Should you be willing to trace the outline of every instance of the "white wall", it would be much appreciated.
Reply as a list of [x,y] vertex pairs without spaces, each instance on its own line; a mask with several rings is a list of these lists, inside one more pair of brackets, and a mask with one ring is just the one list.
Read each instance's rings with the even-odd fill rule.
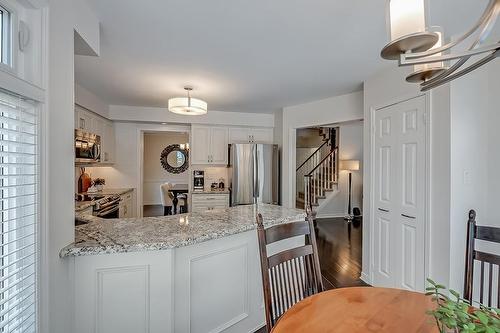
[[97,96],[80,85],[75,84],[75,104],[77,104],[106,118],[109,118],[109,105],[103,101]]
[[[360,161],[360,171],[352,171],[352,208],[357,207],[362,211],[363,183],[363,121],[356,121],[340,124],[339,127],[339,154],[340,160],[356,160]],[[320,206],[317,212],[317,217],[342,217],[346,215],[348,206],[348,171],[339,170],[339,178],[338,193],[324,204]]]
[[178,174],[169,173],[163,168],[160,162],[161,153],[168,145],[175,144],[184,144],[189,142],[189,136],[187,132],[161,132],[157,133],[144,133],[144,148],[143,193],[143,205],[150,205],[161,204],[160,185],[167,182],[175,184],[189,184],[189,174],[188,170]]
[[[490,225],[500,227],[500,214],[497,208],[500,199],[498,170],[500,169],[500,152],[498,148],[500,137],[498,126],[500,122],[499,106],[500,76],[500,63],[496,61],[482,68],[451,84],[451,181],[451,232],[450,244],[451,248],[450,273],[450,286],[457,290],[462,291],[463,287],[464,263],[466,236],[466,224],[469,209],[477,210],[477,221],[479,225]],[[494,248],[499,253],[500,247]]]
[[[75,1],[61,0],[54,0],[49,3],[48,40],[47,87],[46,130],[43,134],[47,164],[46,214],[47,246],[47,267],[41,267],[48,270],[48,294],[41,294],[48,299],[41,301],[49,307],[41,309],[43,314],[47,314],[48,318],[42,317],[42,332],[51,333],[65,333],[73,331],[74,300],[73,296],[73,270],[70,259],[59,259],[59,251],[65,246],[74,241],[74,197],[73,188],[74,166],[74,58],[74,30],[76,17],[81,17],[81,22],[95,22],[95,17],[83,16],[90,11],[75,12]],[[79,9],[86,5],[79,3]]]
[[[444,283],[449,282],[450,234],[450,117],[449,85],[434,90],[427,94],[430,107],[430,116],[428,116],[430,129],[430,153],[429,169],[430,177],[429,184],[430,201],[427,214],[429,218],[429,228],[427,238],[429,250],[428,275],[437,281]],[[405,78],[410,69],[393,67],[387,70],[383,70],[364,82],[364,111],[365,115],[364,128],[364,180],[363,201],[364,213],[363,240],[363,277],[368,278],[370,274],[372,261],[370,245],[371,227],[373,223],[370,212],[371,192],[371,129],[373,125],[371,121],[371,110],[421,95],[418,85],[406,84]]]
[[296,141],[296,129],[300,128],[325,125],[355,120],[363,119],[363,91],[353,93],[304,104],[300,105],[287,107],[283,109],[283,140],[282,163],[282,202],[285,207],[295,207],[295,186],[296,182],[295,171],[296,161],[295,157]]
[[138,122],[148,122],[178,124],[214,124],[223,125],[246,126],[274,127],[274,114],[234,112],[225,112],[209,110],[206,115],[198,116],[185,116],[172,113],[165,108],[110,105],[109,110],[109,118],[112,120]]

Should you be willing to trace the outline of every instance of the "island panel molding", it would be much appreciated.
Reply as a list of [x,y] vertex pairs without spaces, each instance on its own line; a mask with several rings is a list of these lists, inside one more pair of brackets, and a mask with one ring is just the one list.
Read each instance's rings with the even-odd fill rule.
[[74,260],[75,274],[75,323],[72,332],[77,333],[102,333],[173,332],[173,301],[173,254],[171,250],[143,253],[122,253],[110,255],[74,257],[69,260]]
[[[185,292],[189,295],[176,304],[176,313],[185,313],[189,315],[182,320],[176,320],[176,331],[201,332],[222,332],[250,317],[250,288],[249,284],[250,246],[247,237],[239,237],[235,235],[216,248],[201,246],[197,248],[186,248],[178,249],[176,253],[176,281],[186,281],[181,284],[176,284],[176,293],[181,294]],[[208,309],[218,309],[213,312]]]
[[[140,266],[119,267],[108,269],[100,269],[96,271],[97,277],[97,301],[96,312],[97,316],[96,325],[96,333],[104,333],[114,331],[121,331],[132,330],[136,332],[149,332],[150,304],[150,265],[142,265]],[[128,314],[125,319],[123,316],[124,312]]]
[[[227,333],[254,332],[265,324],[262,287],[256,225],[256,215],[262,212],[266,226],[304,220],[305,211],[261,204],[156,218],[111,219],[107,220],[85,215],[79,216],[89,224],[78,226],[75,243],[62,250],[60,255],[75,266],[75,297],[75,333],[92,333],[96,332],[119,333],[223,332]],[[270,254],[304,244],[304,237],[298,237],[281,242],[269,248]],[[117,298],[121,304],[115,306]]]

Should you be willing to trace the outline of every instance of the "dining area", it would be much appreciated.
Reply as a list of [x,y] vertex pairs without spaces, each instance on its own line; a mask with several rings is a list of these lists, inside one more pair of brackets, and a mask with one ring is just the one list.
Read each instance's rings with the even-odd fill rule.
[[176,184],[167,182],[160,185],[160,189],[161,201],[163,208],[163,216],[170,215],[182,214],[188,212],[188,200],[187,195],[189,191],[188,184]]
[[[305,221],[283,224],[265,228],[260,215],[257,219],[257,228],[265,308],[266,324],[259,332],[287,333],[296,332],[414,332],[424,333],[437,332],[500,332],[500,256],[494,253],[488,253],[477,250],[477,243],[484,242],[500,243],[500,228],[476,225],[476,212],[472,209],[464,226],[467,230],[467,245],[463,293],[456,292],[427,278],[425,290],[414,291],[405,289],[403,285],[400,289],[375,286],[332,288],[326,290],[322,274],[316,239],[317,228],[312,214],[308,213]],[[273,244],[294,237],[303,237],[304,241],[298,246],[276,253],[273,249]],[[474,267],[479,268],[479,272],[474,272]]]

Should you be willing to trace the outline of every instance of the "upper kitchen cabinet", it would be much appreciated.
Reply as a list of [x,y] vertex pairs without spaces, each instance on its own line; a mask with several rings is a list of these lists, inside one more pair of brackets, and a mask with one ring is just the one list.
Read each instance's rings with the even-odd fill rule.
[[115,163],[115,140],[114,125],[111,121],[107,121],[103,123],[102,148],[101,163]]
[[112,164],[115,160],[115,139],[114,126],[113,122],[78,105],[75,105],[75,129],[79,129],[101,136],[101,164]]
[[93,118],[92,113],[88,111],[77,105],[75,105],[75,129],[80,129],[88,132],[92,132],[93,130]]
[[229,133],[229,142],[232,143],[273,143],[273,129],[269,128],[230,128]]
[[191,130],[190,150],[191,158],[191,164],[202,164],[223,165],[227,164],[227,150],[229,134],[229,131],[227,127],[212,126],[202,126],[194,125]]

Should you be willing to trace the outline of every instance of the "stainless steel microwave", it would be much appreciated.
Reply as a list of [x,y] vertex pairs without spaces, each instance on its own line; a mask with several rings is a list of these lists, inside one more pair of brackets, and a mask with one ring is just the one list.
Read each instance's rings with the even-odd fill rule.
[[79,129],[75,129],[75,162],[80,163],[93,163],[100,162],[101,156],[101,137],[98,135],[84,131]]

